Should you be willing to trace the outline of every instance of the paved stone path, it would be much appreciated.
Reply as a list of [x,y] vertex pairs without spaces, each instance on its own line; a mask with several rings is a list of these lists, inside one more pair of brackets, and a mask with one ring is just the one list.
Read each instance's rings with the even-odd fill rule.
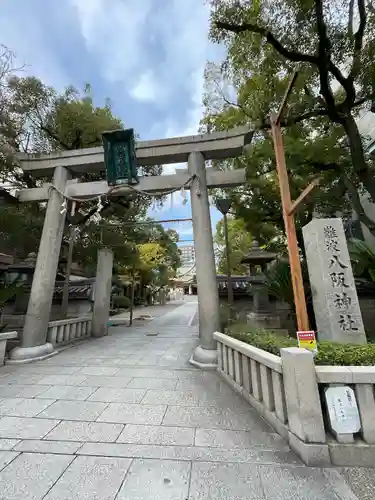
[[[137,321],[137,318],[145,316],[149,316],[154,319],[166,314],[172,311],[176,308],[184,304],[185,300],[177,300],[175,301],[169,301],[164,305],[140,306],[135,307],[133,314],[133,319]],[[119,320],[119,319],[128,320],[130,319],[130,314],[129,310],[124,312],[120,313],[110,317]],[[186,298],[189,300],[189,297]]]
[[[108,336],[67,349],[49,360],[19,367],[7,366],[0,368],[0,486],[0,500],[80,500],[84,499],[113,500],[221,500],[271,500],[351,500],[372,498],[373,490],[361,479],[372,472],[356,469],[349,470],[306,468],[278,435],[237,395],[213,373],[202,373],[188,365],[188,360],[197,340],[197,326],[186,326],[192,319],[196,303],[190,302],[150,323],[132,328],[114,327]],[[356,497],[343,477],[349,478],[362,495]]]

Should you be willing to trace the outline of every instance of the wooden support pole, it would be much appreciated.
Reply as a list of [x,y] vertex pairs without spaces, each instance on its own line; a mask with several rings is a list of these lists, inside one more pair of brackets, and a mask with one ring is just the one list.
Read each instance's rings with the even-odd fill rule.
[[294,215],[303,202],[310,194],[320,182],[320,178],[316,178],[305,188],[295,201],[292,202],[289,211],[288,215]]
[[277,114],[271,115],[271,126],[275,152],[276,158],[276,163],[280,189],[284,222],[288,245],[288,251],[296,312],[298,331],[309,331],[309,324],[303,282],[295,225],[294,216],[291,212],[292,204],[289,182],[285,159],[283,139],[281,129]]

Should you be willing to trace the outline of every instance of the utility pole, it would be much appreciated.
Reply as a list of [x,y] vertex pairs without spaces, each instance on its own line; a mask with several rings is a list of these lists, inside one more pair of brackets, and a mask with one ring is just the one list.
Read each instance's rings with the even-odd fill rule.
[[216,205],[217,209],[221,212],[223,216],[224,228],[224,234],[226,251],[227,269],[227,275],[228,297],[228,303],[230,306],[233,305],[234,300],[232,280],[231,271],[230,246],[229,241],[228,226],[228,222],[227,215],[230,209],[231,205],[231,201],[226,198],[216,200]]

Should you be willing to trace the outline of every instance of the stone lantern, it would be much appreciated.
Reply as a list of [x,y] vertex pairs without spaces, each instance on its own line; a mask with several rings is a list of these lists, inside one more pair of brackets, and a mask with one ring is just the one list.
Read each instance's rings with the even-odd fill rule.
[[253,240],[252,246],[249,254],[242,259],[240,263],[249,264],[250,270],[250,284],[253,297],[253,310],[247,316],[247,321],[249,325],[262,328],[280,328],[280,318],[271,313],[270,307],[268,293],[265,283],[265,279],[264,272],[268,264],[276,259],[277,253],[265,251],[261,249],[257,240]]

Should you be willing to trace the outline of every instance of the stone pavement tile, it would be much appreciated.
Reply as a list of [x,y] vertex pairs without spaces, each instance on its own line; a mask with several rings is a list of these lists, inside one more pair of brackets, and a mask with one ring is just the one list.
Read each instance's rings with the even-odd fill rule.
[[78,449],[82,446],[81,442],[46,441],[36,440],[24,440],[19,443],[14,449],[14,451],[22,452],[56,454],[70,455],[75,454]]
[[182,391],[172,390],[148,390],[142,401],[145,404],[157,404],[161,401],[165,404],[172,406],[211,406],[225,409],[230,408],[237,411],[246,413],[249,408],[249,404],[245,402],[243,398],[239,397],[232,390],[231,392],[219,395],[213,394],[209,391],[205,390],[199,391],[186,390]]
[[9,451],[13,449],[20,441],[21,440],[13,439],[4,439],[0,438],[0,450],[3,451]]
[[56,400],[52,399],[46,399],[44,400],[20,398],[8,398],[0,401],[0,416],[30,417],[34,417],[47,408]]
[[284,450],[288,450],[289,446],[285,440],[280,435],[256,431],[240,431],[211,429],[205,429],[197,428],[195,434],[195,446],[212,447],[231,449],[239,449],[252,448],[258,446],[265,448]]
[[43,377],[35,383],[45,385],[52,386],[61,385],[76,386],[80,385],[86,380],[87,376],[78,374],[76,375],[48,375]]
[[125,428],[117,440],[117,442],[122,443],[144,444],[167,445],[180,445],[185,446],[194,445],[194,429],[192,428],[157,426],[127,424]]
[[211,462],[256,463],[269,465],[274,464],[283,465],[287,464],[294,465],[301,465],[301,461],[291,452],[251,449],[241,449],[231,450],[215,448],[208,448],[188,446],[147,445],[114,443],[86,443],[78,450],[77,454],[82,455],[127,457],[132,458],[145,458],[194,461]]
[[99,457],[82,457],[77,457],[50,491],[44,500],[81,500],[85,499],[96,500],[113,500],[119,490],[131,463],[130,459],[109,458]]
[[32,418],[8,417],[2,417],[0,420],[0,438],[27,439],[41,439],[59,423],[59,420],[52,420]]
[[49,418],[63,420],[94,421],[104,412],[108,405],[106,403],[75,401],[70,401],[58,400],[38,415],[38,418]]
[[44,392],[49,386],[33,385],[8,385],[6,386],[0,386],[0,398],[10,398],[14,397],[25,398],[33,398]]
[[[142,399],[146,393],[146,390],[142,389],[130,389],[110,388],[104,387],[106,388],[100,388],[95,392],[88,398],[89,401],[93,401],[113,403],[117,402],[120,403],[140,403]],[[160,404],[160,401],[157,403]]]
[[[0,471],[2,470],[19,455],[19,453],[11,451],[0,451]],[[1,489],[0,491],[0,495],[2,495]],[[0,496],[1,499],[5,497],[1,496]]]
[[[110,403],[107,408],[97,419],[98,422],[126,423],[141,424],[160,425],[163,419],[166,409],[166,405],[154,405],[132,404]],[[102,404],[100,403],[91,403],[94,404]]]
[[97,366],[95,365],[107,367],[106,366],[110,367],[121,363],[122,359],[122,358],[97,357],[95,358],[90,358],[83,360],[82,361],[82,366]]
[[136,355],[138,356],[128,356],[123,359],[119,364],[118,367],[127,367],[132,367],[138,365],[139,362],[141,358],[141,356]]
[[80,374],[87,376],[112,376],[116,374],[119,370],[119,368],[118,367],[94,366],[88,366],[83,368],[82,368],[79,373]]
[[81,369],[79,367],[65,366],[60,366],[50,365],[48,366],[41,364],[38,365],[33,363],[28,364],[22,367],[22,375],[27,373],[31,374],[52,375],[73,375]]
[[108,443],[115,442],[124,428],[124,425],[120,424],[115,424],[91,422],[67,421],[63,421],[53,429],[44,439],[46,440],[69,441],[92,442],[103,442]]
[[[147,404],[157,404],[162,401],[163,403],[168,405],[185,406],[200,406],[204,405],[205,400],[198,394],[191,391],[160,390],[148,390],[145,396],[142,401],[142,403]],[[216,405],[213,399],[210,402],[212,406]],[[207,402],[206,406],[210,405]]]
[[150,356],[145,356],[140,359],[136,364],[137,367],[153,367],[158,366],[161,356],[154,356],[148,355]]
[[115,376],[111,377],[90,376],[79,385],[85,386],[98,387],[104,387],[123,388],[127,387],[130,381],[131,381],[131,377],[119,377]]
[[[9,384],[22,385],[30,385],[39,384],[40,380],[44,378],[44,376],[40,374],[26,374],[16,372],[8,374],[0,379],[0,384],[1,386]],[[46,385],[53,385],[51,384],[43,384]]]
[[130,388],[149,389],[153,389],[174,390],[177,384],[177,379],[167,379],[147,378],[140,377],[136,378],[132,378],[127,387]]
[[122,376],[135,378],[133,377],[159,378],[158,379],[166,378],[164,379],[177,379],[177,374],[173,371],[169,370],[144,368],[121,368],[116,375],[120,377]]
[[213,407],[197,407],[169,406],[163,420],[162,425],[170,425],[186,427],[196,427],[214,429],[222,429],[267,432],[273,432],[271,427],[263,420],[259,416],[254,410],[250,409],[245,413],[239,413],[230,409],[226,409]]
[[267,499],[272,497],[272,500],[285,500],[286,497],[290,500],[349,500],[349,497],[341,497],[336,494],[335,488],[326,477],[321,469],[309,467],[274,467],[260,466],[261,479],[265,494]]
[[204,391],[209,392],[213,395],[226,395],[234,392],[232,388],[227,384],[222,381],[219,381],[215,379],[209,379],[205,377],[191,377],[189,378],[181,379],[181,378],[177,380],[176,390],[183,391],[190,390],[199,393],[200,391]]
[[256,465],[233,463],[228,464],[208,463],[193,463],[192,466],[189,500],[205,500],[209,499],[222,500],[267,500],[275,499],[272,497],[264,497],[260,476],[259,469]]
[[70,400],[75,400],[82,401],[86,400],[89,396],[95,392],[97,388],[95,387],[73,386],[54,386],[49,388],[40,394],[35,396],[39,399]]
[[128,473],[116,499],[119,500],[127,500],[131,499],[138,500],[186,500],[188,496],[190,473],[190,462],[151,460],[135,459],[131,465]]
[[[352,489],[354,498],[342,496],[342,500],[356,500],[357,498],[360,500],[373,500],[375,495],[375,469],[359,468],[352,467],[354,468],[344,468],[340,470],[341,476],[346,479],[346,483]],[[332,481],[332,472],[329,470],[324,470],[324,474]]]
[[74,459],[73,456],[46,454],[36,454],[38,453],[29,454],[25,453],[20,455],[0,473],[0,498],[6,500],[41,500]]

